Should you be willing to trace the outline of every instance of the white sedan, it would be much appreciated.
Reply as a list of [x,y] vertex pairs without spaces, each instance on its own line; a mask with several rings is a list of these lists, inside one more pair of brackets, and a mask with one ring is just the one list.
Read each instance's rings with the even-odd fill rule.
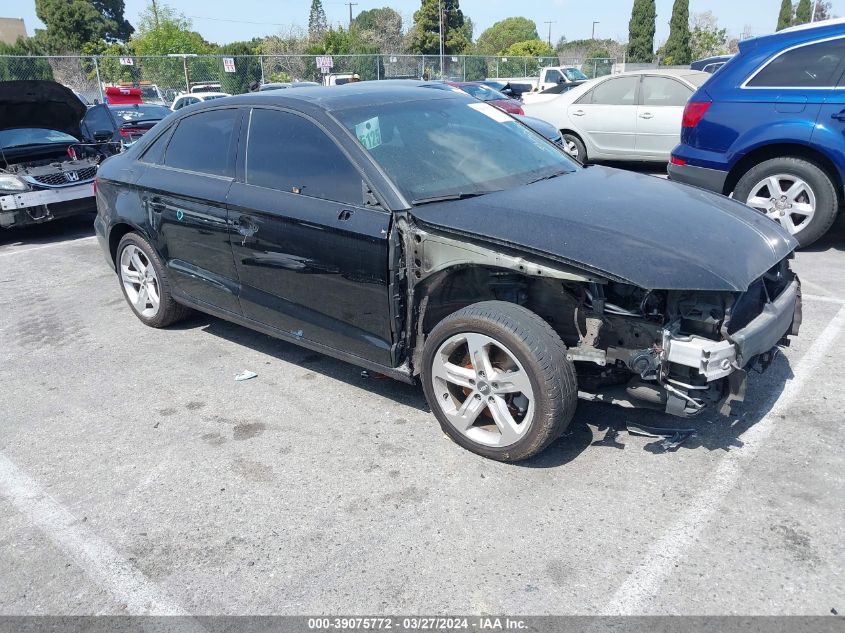
[[171,106],[171,111],[176,111],[196,103],[231,96],[229,93],[217,92],[197,92],[199,93],[181,94],[175,98]]
[[540,93],[523,105],[526,115],[546,120],[562,132],[567,151],[582,162],[597,160],[669,161],[671,151],[680,141],[681,124],[684,107],[690,96],[712,76],[708,73],[683,69],[664,69],[630,72],[606,77],[584,84],[564,93],[546,98]]

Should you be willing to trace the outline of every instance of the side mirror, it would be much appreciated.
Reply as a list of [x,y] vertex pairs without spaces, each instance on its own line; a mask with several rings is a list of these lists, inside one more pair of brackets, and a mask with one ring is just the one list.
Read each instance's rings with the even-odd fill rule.
[[113,136],[113,132],[106,130],[99,130],[94,132],[93,136],[94,140],[101,143],[110,141]]
[[566,79],[562,77],[560,77],[557,82],[559,84],[564,84],[566,83]]

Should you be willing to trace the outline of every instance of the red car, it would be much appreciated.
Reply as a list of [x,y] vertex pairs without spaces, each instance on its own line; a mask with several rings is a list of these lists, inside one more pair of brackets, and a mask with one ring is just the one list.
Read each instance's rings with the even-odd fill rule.
[[496,107],[510,114],[524,115],[524,112],[519,101],[509,98],[503,94],[479,82],[445,82],[449,85],[457,88],[478,99]]

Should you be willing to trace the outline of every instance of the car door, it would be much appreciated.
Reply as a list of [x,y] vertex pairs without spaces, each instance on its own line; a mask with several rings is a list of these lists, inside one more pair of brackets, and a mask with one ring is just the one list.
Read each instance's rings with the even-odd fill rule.
[[138,182],[157,238],[157,246],[171,273],[176,292],[183,294],[193,301],[237,314],[241,312],[237,294],[237,273],[232,259],[227,218],[226,197],[233,180],[241,112],[235,108],[220,108],[199,112],[181,119],[169,139],[161,159],[147,161]]
[[250,116],[241,177],[234,184],[228,197],[233,234],[232,249],[240,281],[240,300],[244,316],[285,335],[343,351],[384,365],[391,364],[392,335],[389,314],[388,238],[391,216],[387,211],[365,205],[362,175],[322,126],[300,114],[282,110],[254,108]]
[[591,158],[625,158],[634,154],[636,137],[637,95],[640,77],[636,75],[610,78],[601,82],[568,107],[567,112],[570,120],[587,144],[588,154]]
[[671,151],[679,142],[684,108],[693,92],[692,88],[686,84],[673,78],[662,76],[645,75],[642,79],[637,116],[636,139],[635,152],[638,157],[668,161]]

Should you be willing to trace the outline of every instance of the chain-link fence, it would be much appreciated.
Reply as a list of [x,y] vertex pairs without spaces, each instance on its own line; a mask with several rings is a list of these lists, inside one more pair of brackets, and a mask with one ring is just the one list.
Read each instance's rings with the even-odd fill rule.
[[198,89],[213,90],[234,94],[247,92],[253,83],[312,81],[329,85],[346,81],[355,73],[362,81],[405,78],[474,81],[489,79],[523,79],[539,77],[541,67],[568,66],[577,68],[591,78],[619,72],[616,59],[561,59],[557,57],[447,56],[374,54],[370,55],[336,55],[331,57],[331,67],[321,68],[319,57],[302,55],[259,55],[253,56],[179,55],[136,57],[86,56],[0,56],[0,81],[38,79],[51,79],[70,87],[91,103],[103,101],[104,87],[126,85],[141,87],[144,99],[169,104],[176,95]]

